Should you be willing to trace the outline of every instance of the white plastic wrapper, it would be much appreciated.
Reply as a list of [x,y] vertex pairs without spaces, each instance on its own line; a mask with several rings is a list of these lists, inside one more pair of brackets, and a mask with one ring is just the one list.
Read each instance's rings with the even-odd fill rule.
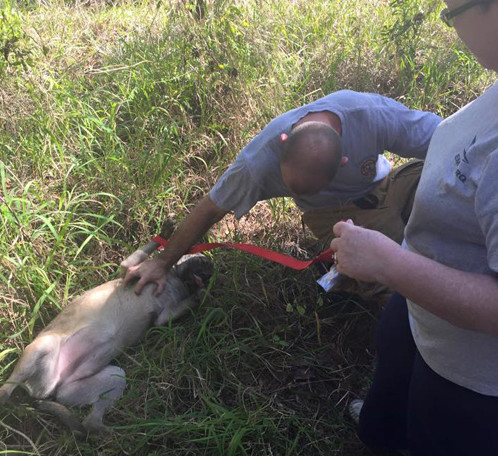
[[331,290],[337,282],[340,277],[340,275],[336,269],[335,266],[332,266],[329,271],[320,278],[316,282],[327,292]]

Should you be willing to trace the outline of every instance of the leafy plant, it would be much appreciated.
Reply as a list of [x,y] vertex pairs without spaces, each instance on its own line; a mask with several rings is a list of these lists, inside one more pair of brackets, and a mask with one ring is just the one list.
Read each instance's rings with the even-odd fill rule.
[[15,0],[0,0],[0,77],[8,66],[21,66],[26,69],[30,62],[30,57],[31,51],[28,44],[28,39],[22,28],[19,16],[15,9]]

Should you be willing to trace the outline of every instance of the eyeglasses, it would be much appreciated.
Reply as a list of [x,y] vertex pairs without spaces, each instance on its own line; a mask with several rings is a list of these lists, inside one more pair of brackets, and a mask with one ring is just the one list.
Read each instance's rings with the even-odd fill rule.
[[440,18],[448,27],[453,27],[454,23],[454,18],[462,13],[475,6],[480,5],[491,4],[494,0],[472,0],[452,10],[448,8],[443,9],[440,14]]

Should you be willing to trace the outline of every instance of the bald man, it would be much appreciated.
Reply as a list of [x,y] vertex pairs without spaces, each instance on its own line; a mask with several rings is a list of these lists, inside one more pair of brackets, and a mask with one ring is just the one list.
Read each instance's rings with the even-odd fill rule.
[[[173,235],[167,248],[158,256],[129,269],[125,278],[126,282],[138,277],[135,293],[140,293],[145,284],[152,282],[157,284],[156,294],[163,291],[168,271],[194,243],[229,212],[233,211],[236,218],[242,217],[259,201],[277,197],[292,197],[303,213],[303,221],[326,248],[333,237],[332,227],[338,220],[350,218],[358,225],[380,231],[400,243],[411,208],[423,163],[432,134],[441,120],[437,115],[408,108],[402,104],[381,95],[342,90],[285,113],[275,118],[245,147],[211,190],[190,213]],[[387,150],[401,157],[418,159],[393,170],[384,154]]]

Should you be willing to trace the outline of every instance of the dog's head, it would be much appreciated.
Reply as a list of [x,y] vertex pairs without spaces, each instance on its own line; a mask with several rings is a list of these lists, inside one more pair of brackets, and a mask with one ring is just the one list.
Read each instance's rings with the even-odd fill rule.
[[181,281],[188,287],[189,291],[193,293],[200,288],[204,288],[207,284],[214,271],[214,267],[212,261],[205,255],[199,253],[195,254],[183,255],[174,267],[174,272]]

